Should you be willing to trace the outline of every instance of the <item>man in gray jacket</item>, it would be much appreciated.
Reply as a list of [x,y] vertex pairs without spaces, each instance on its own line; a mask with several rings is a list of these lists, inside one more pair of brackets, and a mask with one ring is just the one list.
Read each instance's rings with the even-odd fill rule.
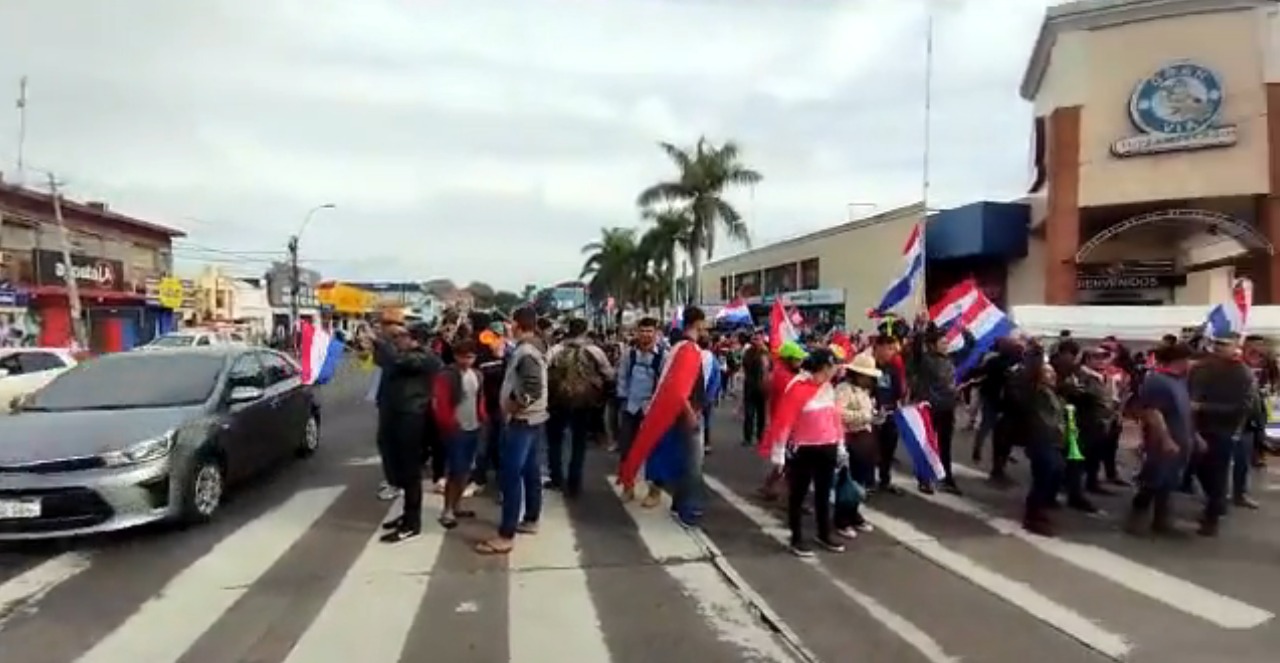
[[509,358],[499,397],[502,413],[506,420],[499,456],[499,486],[502,498],[501,520],[496,537],[478,544],[475,550],[482,554],[508,554],[513,549],[516,533],[532,534],[537,530],[542,504],[541,469],[538,450],[545,433],[544,428],[548,416],[547,362],[537,340],[537,316],[533,307],[521,307],[512,316],[517,343]]

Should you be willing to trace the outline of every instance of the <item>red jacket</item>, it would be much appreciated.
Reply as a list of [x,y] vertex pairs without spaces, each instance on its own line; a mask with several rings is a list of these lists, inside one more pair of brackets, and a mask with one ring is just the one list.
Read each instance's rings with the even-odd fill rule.
[[[451,366],[442,371],[436,378],[433,390],[433,403],[434,417],[441,433],[447,435],[457,432],[460,426],[457,417],[457,410],[462,398],[462,372],[456,367]],[[476,419],[483,425],[487,420],[487,414],[483,392],[483,375],[473,367],[479,381],[476,400]]]

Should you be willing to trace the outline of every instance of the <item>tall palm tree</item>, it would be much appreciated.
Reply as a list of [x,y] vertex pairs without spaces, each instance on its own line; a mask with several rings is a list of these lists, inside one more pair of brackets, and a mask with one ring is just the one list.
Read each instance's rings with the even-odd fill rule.
[[687,254],[692,250],[691,243],[693,220],[687,209],[676,207],[668,207],[663,209],[649,209],[644,212],[645,218],[653,223],[640,239],[640,255],[646,262],[645,268],[655,282],[655,301],[664,308],[667,302],[675,303],[676,298],[673,291],[677,265],[677,253],[682,252]]
[[579,277],[586,281],[589,293],[593,300],[599,302],[612,295],[620,304],[629,301],[633,295],[636,257],[638,253],[638,247],[635,230],[629,227],[601,228],[600,238],[583,246],[581,251],[586,257]]
[[660,147],[677,167],[677,178],[652,184],[639,194],[637,204],[646,210],[661,202],[686,209],[692,220],[688,245],[693,281],[693,299],[700,300],[702,260],[713,256],[717,230],[723,230],[728,237],[750,244],[748,229],[739,212],[723,198],[727,189],[736,186],[752,186],[762,181],[763,175],[742,163],[739,146],[731,140],[716,146],[702,136],[691,150],[678,147],[670,143],[659,143]]

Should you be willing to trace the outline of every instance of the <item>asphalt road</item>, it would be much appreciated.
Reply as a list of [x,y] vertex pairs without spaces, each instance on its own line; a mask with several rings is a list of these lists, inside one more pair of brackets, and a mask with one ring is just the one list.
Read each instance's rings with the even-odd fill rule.
[[[428,503],[426,535],[396,547],[373,542],[390,505],[373,499],[379,471],[371,462],[374,413],[362,400],[366,377],[352,371],[325,389],[323,451],[235,494],[215,524],[188,530],[157,528],[82,541],[0,547],[0,663],[393,663],[397,661],[651,663],[663,660],[706,663],[844,661],[900,662],[1069,663],[1096,661],[1274,663],[1280,656],[1280,493],[1256,486],[1263,511],[1233,513],[1220,539],[1174,541],[1127,538],[1115,526],[1124,505],[1118,496],[1104,503],[1112,515],[1095,518],[1063,513],[1061,540],[1025,536],[1016,528],[1021,492],[991,490],[981,479],[961,475],[966,497],[884,496],[867,512],[878,531],[859,537],[846,553],[802,561],[784,552],[778,516],[750,498],[760,475],[759,459],[734,441],[731,405],[718,417],[708,469],[709,500],[703,531],[689,534],[667,518],[664,509],[649,511],[619,501],[605,477],[612,464],[603,450],[591,453],[587,493],[569,505],[550,493],[540,534],[524,538],[511,558],[479,558],[469,545],[492,532],[494,505],[477,497],[480,518],[446,535],[434,523],[435,503]],[[1189,520],[1196,505],[1189,500],[1180,509]]]

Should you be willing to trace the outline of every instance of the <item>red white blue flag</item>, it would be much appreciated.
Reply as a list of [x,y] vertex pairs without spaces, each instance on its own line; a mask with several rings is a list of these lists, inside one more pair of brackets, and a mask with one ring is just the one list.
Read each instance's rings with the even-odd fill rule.
[[901,407],[894,415],[902,441],[912,459],[916,478],[922,483],[936,483],[943,480],[946,474],[940,456],[937,439],[932,424],[929,404],[923,402]]
[[299,362],[304,383],[322,385],[330,381],[333,377],[343,352],[343,344],[325,329],[303,318],[300,323],[300,351]]

